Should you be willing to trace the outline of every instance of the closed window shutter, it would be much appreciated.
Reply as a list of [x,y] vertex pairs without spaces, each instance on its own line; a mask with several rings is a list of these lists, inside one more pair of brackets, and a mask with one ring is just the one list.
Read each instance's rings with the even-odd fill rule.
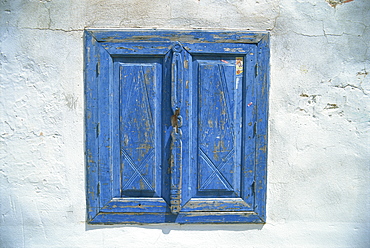
[[263,223],[265,219],[267,122],[268,78],[268,33],[165,31],[86,30],[85,35],[85,64],[87,199],[88,219],[89,223],[231,223],[250,222]]

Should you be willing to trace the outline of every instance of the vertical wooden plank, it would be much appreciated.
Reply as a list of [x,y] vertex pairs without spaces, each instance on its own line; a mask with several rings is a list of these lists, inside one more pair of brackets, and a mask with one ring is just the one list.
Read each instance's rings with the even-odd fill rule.
[[182,118],[182,128],[181,126],[182,134],[182,180],[181,203],[181,208],[188,202],[191,197],[191,172],[190,165],[196,154],[192,152],[192,147],[196,142],[193,140],[197,138],[193,134],[193,121],[196,116],[192,110],[193,103],[192,101],[193,87],[191,87],[192,77],[192,57],[190,53],[184,48],[181,53],[182,57],[182,62],[181,69],[183,70],[182,77],[182,82],[183,102],[180,111]]
[[99,145],[98,146],[99,158],[98,162],[99,172],[99,187],[98,191],[100,194],[100,209],[112,199],[112,182],[113,184],[112,171],[113,161],[111,144],[112,140],[112,118],[113,118],[111,97],[110,97],[113,79],[113,61],[111,56],[100,44],[96,47],[99,49],[97,56],[97,63],[96,67],[98,99],[97,105],[98,111],[97,136]]
[[86,129],[85,138],[86,146],[85,150],[86,160],[86,177],[87,185],[86,189],[87,197],[86,195],[87,205],[87,216],[88,220],[92,220],[99,211],[99,197],[97,193],[98,183],[99,182],[98,171],[98,141],[96,131],[98,120],[98,104],[97,102],[98,96],[96,71],[98,47],[97,41],[93,37],[89,31],[84,31],[84,38],[85,46],[84,53],[84,57],[85,97],[85,131]]
[[253,44],[244,59],[245,61],[244,66],[245,74],[244,78],[243,99],[243,130],[242,147],[243,145],[242,155],[243,159],[242,164],[242,181],[243,193],[242,197],[247,204],[254,207],[255,194],[254,193],[254,185],[256,169],[255,156],[256,158],[256,139],[255,132],[257,117],[257,93],[256,91],[258,82],[256,80],[255,71],[255,67],[257,63],[257,46]]
[[111,185],[112,197],[121,197],[121,181],[120,164],[121,160],[120,153],[120,118],[120,93],[119,95],[120,90],[119,71],[118,65],[113,57],[113,66],[110,68],[112,77],[111,78],[109,96],[110,97],[111,107],[110,105],[112,118],[111,119],[111,138],[110,147],[112,159],[111,166],[111,181],[112,179]]
[[161,139],[162,154],[161,169],[162,169],[161,174],[162,179],[160,183],[161,191],[161,195],[166,202],[170,205],[170,173],[171,143],[171,135],[172,127],[171,118],[172,114],[171,97],[171,76],[172,54],[172,50],[169,50],[165,55],[163,59],[163,79],[161,83],[162,87],[162,97],[161,101],[162,105],[161,111],[162,115],[161,121],[162,125],[158,130],[160,130],[162,134]]
[[183,76],[184,72],[183,67],[183,46],[178,42],[173,45],[172,50],[173,51],[171,67],[171,103],[172,111],[171,122],[172,126],[171,137],[172,141],[171,148],[170,171],[170,209],[172,213],[177,214],[181,210],[182,190],[183,150],[182,131],[183,119],[182,115],[184,83]]
[[268,142],[267,138],[268,126],[268,101],[269,83],[269,59],[270,55],[269,42],[269,36],[267,33],[262,40],[258,44],[258,72],[257,79],[258,85],[257,96],[258,100],[257,113],[257,124],[256,133],[257,137],[256,158],[255,195],[256,193],[255,212],[258,213],[262,221],[265,221],[266,217],[266,192],[267,170],[267,148]]

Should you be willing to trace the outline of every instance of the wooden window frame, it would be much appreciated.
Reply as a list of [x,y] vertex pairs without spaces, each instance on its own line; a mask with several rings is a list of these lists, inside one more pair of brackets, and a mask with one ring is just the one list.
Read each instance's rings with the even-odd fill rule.
[[[86,29],[84,33],[84,70],[85,92],[85,129],[86,183],[87,223],[92,224],[159,223],[266,223],[266,192],[267,156],[268,100],[269,84],[269,32],[184,30],[180,31],[166,30],[122,29]],[[249,51],[244,51],[239,45],[246,44],[255,44],[255,62],[253,79],[256,87],[255,93],[256,102],[250,102],[248,106],[253,105],[256,112],[256,120],[254,127],[255,143],[253,181],[253,205],[249,211],[192,211],[178,212],[167,205],[170,203],[156,199],[129,199],[116,197],[114,192],[116,187],[114,182],[116,179],[114,154],[120,153],[120,149],[115,144],[120,141],[114,130],[119,129],[112,120],[112,114],[115,110],[115,94],[113,78],[113,60],[128,54],[139,56],[152,56],[154,49],[156,54],[165,54],[172,49],[176,52],[174,46],[178,44],[192,44],[193,53],[202,54],[202,45],[206,44],[210,49],[214,49],[215,53],[222,54],[245,56]],[[148,42],[156,44],[156,48],[140,47],[139,43]],[[226,48],[219,45],[225,43],[232,44],[234,46]],[[127,209],[133,209],[130,213]],[[141,211],[137,211],[138,207]]]

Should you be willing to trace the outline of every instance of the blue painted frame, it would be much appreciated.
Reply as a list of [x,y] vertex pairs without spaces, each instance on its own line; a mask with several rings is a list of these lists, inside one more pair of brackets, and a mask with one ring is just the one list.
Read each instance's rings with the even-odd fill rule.
[[[84,33],[84,77],[85,83],[86,179],[87,223],[92,224],[155,223],[265,223],[266,215],[267,134],[268,118],[269,68],[269,32],[229,31],[203,31],[199,30],[187,31],[120,29],[86,29]],[[164,99],[174,94],[173,90],[180,81],[179,77],[191,85],[196,80],[191,73],[187,63],[197,56],[201,58],[211,56],[242,57],[244,61],[245,79],[254,89],[242,94],[243,102],[248,101],[248,107],[252,105],[250,109],[243,103],[244,115],[253,115],[254,121],[250,132],[243,127],[244,140],[247,135],[253,136],[253,143],[243,140],[244,144],[254,150],[253,156],[246,156],[241,159],[251,167],[242,171],[248,179],[248,184],[241,185],[242,190],[248,186],[251,193],[248,200],[249,208],[245,208],[241,198],[223,198],[222,202],[215,203],[214,198],[195,198],[189,201],[192,193],[180,187],[190,184],[191,178],[185,176],[191,173],[191,156],[194,152],[192,144],[191,124],[179,125],[178,120],[172,122],[173,130],[182,129],[182,142],[180,146],[174,144],[172,149],[182,149],[171,155],[164,152],[162,160],[170,158],[176,168],[181,168],[182,174],[176,174],[182,179],[170,182],[172,192],[163,192],[163,197],[121,197],[120,184],[120,137],[119,109],[120,101],[119,97],[120,87],[116,82],[114,69],[120,58],[139,58],[150,57],[163,59],[163,68],[171,73],[177,73],[175,79],[164,72],[162,91]],[[163,104],[172,105],[174,114],[179,100],[160,99]],[[194,97],[195,92],[177,88],[183,93],[182,97],[189,100]],[[181,204],[175,199],[186,200],[192,204],[182,205],[183,209],[177,209]],[[188,124],[192,122],[192,116],[185,117],[185,111],[181,112]],[[171,72],[171,63],[182,66]],[[166,130],[171,123],[160,122],[166,126],[162,131]],[[162,191],[169,191],[169,186],[164,186]],[[180,173],[172,168],[170,173]],[[162,177],[168,176],[165,172],[161,172]],[[168,86],[172,92],[163,89]],[[235,210],[235,206],[241,205],[239,209]],[[243,126],[248,126],[244,119]],[[163,136],[170,137],[168,132]],[[175,185],[178,190],[172,190]]]

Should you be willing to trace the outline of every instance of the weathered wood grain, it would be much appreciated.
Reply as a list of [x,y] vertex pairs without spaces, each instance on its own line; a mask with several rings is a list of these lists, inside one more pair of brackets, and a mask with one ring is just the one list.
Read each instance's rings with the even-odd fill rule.
[[139,30],[113,30],[91,29],[85,31],[85,68],[87,204],[88,222],[92,224],[139,223],[265,223],[267,151],[267,123],[269,76],[269,35],[265,32]]

